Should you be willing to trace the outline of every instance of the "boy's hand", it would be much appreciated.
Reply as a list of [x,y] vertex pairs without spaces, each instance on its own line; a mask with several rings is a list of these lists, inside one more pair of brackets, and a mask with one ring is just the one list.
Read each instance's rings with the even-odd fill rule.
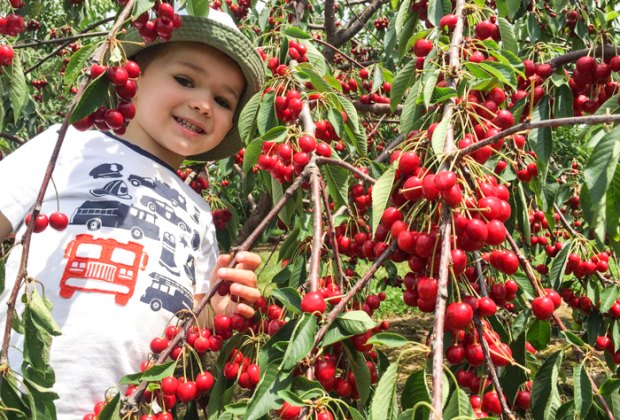
[[[251,305],[259,299],[261,294],[257,287],[257,278],[254,272],[261,263],[261,259],[258,254],[250,252],[241,252],[236,256],[237,265],[233,268],[226,268],[231,260],[231,254],[220,255],[210,280],[212,286],[220,280],[225,280],[230,282],[230,295],[222,296],[216,293],[211,300],[211,304],[216,314],[225,314],[229,315],[236,312],[247,318],[253,317],[255,311]],[[195,302],[198,303],[203,295],[195,295]],[[237,297],[240,302],[237,303],[231,300],[231,296]]]

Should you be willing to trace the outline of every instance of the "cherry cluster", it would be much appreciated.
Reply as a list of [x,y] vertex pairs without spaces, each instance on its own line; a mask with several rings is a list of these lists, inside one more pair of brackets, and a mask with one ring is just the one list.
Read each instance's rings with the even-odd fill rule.
[[297,120],[304,104],[301,99],[301,93],[297,90],[291,89],[284,95],[275,96],[275,101],[276,117],[284,122],[293,122]]
[[225,209],[216,209],[212,211],[213,220],[216,230],[221,230],[219,231],[225,230],[232,217],[232,213],[228,209],[224,208]]
[[[248,12],[252,5],[250,0],[238,0],[238,4],[233,4],[231,0],[224,0],[233,14],[238,20],[244,19],[248,14]],[[221,2],[220,5],[221,7]]]
[[377,31],[385,31],[389,25],[389,21],[387,17],[383,16],[382,17],[375,19],[373,23],[374,26]]
[[239,349],[233,349],[231,354],[223,369],[223,374],[226,379],[233,380],[237,380],[239,386],[245,389],[252,390],[254,389],[260,380],[260,367],[255,363],[250,363],[250,359],[243,354]]
[[179,15],[174,12],[174,7],[170,4],[162,2],[152,8],[157,16],[152,20],[149,11],[146,11],[132,21],[132,25],[137,28],[141,37],[147,42],[154,42],[158,37],[163,41],[168,41],[171,37],[173,31],[181,26],[182,21]]
[[[49,226],[58,231],[62,231],[68,226],[69,220],[66,214],[58,211],[50,214],[49,217],[45,214],[41,213],[40,212],[34,220],[34,224],[33,233],[39,233],[45,230]],[[32,215],[30,212],[25,219],[25,224],[27,225],[31,223]]]
[[[192,189],[199,194],[203,194],[201,192],[209,187],[209,182],[206,177],[201,175],[197,175],[189,184]],[[177,170],[177,176],[186,182],[187,177],[194,171],[190,168],[181,169]]]
[[618,83],[611,80],[611,72],[620,72],[620,56],[605,57],[600,63],[593,56],[585,56],[578,59],[574,69],[568,82],[574,96],[573,105],[574,114],[578,116],[588,113],[590,114],[596,112],[604,102],[618,91],[619,87]]
[[5,16],[0,16],[0,35],[10,36],[14,37],[24,32],[25,30],[25,25],[23,17],[19,15],[11,13]]
[[114,130],[115,133],[120,135],[124,133],[128,122],[135,116],[135,106],[130,100],[135,96],[137,89],[136,79],[140,76],[140,67],[136,62],[129,60],[122,66],[118,65],[108,67],[98,64],[91,65],[89,75],[91,79],[96,79],[105,73],[105,75],[113,88],[118,99],[118,103],[115,108],[110,109],[103,106],[99,108],[94,112],[73,124],[78,130],[85,130],[89,129],[94,125],[100,130]]
[[294,40],[289,40],[288,46],[289,44],[288,54],[291,58],[293,60],[300,62],[307,62],[308,60],[306,53],[307,53],[307,48],[305,45],[298,42]]
[[271,71],[273,76],[285,76],[289,71],[289,67],[285,64],[280,64],[280,63],[277,57],[272,57],[267,60],[267,66]]

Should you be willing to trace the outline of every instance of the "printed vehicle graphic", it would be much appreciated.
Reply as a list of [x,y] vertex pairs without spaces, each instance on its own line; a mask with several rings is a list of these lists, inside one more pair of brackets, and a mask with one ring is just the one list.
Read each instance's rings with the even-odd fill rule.
[[89,230],[94,231],[100,229],[102,226],[119,228],[129,230],[133,238],[140,239],[145,236],[154,239],[159,239],[159,227],[155,224],[157,216],[144,210],[116,201],[85,201],[73,214],[70,221],[71,224],[85,224]]
[[65,250],[64,257],[68,259],[60,283],[60,297],[71,298],[75,291],[95,292],[115,295],[115,303],[125,305],[133,295],[139,271],[144,270],[148,261],[148,255],[144,252],[141,243],[129,242],[125,244],[109,238],[95,238],[89,234],[80,234],[70,242]]
[[186,201],[184,196],[167,184],[158,180],[147,177],[143,177],[133,174],[129,176],[127,180],[135,187],[144,186],[149,188],[162,197],[167,199],[171,202],[173,206],[177,206],[186,211]]
[[151,285],[145,290],[145,294],[139,300],[150,305],[151,309],[156,312],[163,308],[173,313],[177,313],[180,309],[191,309],[193,304],[192,296],[190,292],[172,280],[158,273],[155,272],[148,274],[153,280]]
[[186,232],[191,232],[186,222],[177,216],[173,208],[165,202],[152,197],[146,196],[141,197],[141,204],[145,205],[148,209],[156,213],[172,223],[176,225],[181,229]]

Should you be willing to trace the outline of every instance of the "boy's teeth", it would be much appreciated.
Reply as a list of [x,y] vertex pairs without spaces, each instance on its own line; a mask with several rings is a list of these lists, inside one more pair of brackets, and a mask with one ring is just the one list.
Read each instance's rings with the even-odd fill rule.
[[176,121],[187,128],[198,133],[202,133],[203,131],[201,128],[197,127],[186,121],[180,118],[176,118]]

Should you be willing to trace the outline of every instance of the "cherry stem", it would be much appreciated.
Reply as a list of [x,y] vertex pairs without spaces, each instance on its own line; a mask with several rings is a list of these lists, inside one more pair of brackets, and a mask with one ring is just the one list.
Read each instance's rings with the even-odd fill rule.
[[[90,80],[85,77],[80,84],[78,91],[66,114],[62,124],[58,132],[58,138],[52,153],[37,197],[31,214],[31,218],[22,239],[23,248],[18,272],[15,283],[10,295],[7,305],[8,306],[2,345],[0,352],[0,365],[8,364],[8,350],[11,334],[12,322],[15,310],[15,305],[22,282],[27,280],[27,266],[31,240],[36,218],[40,214],[42,203],[58,158],[60,150],[67,132],[70,118],[77,104],[80,100]],[[113,26],[109,32],[105,42],[98,48],[93,56],[95,61],[100,62],[103,58],[108,42],[113,39],[123,23],[129,15],[133,6],[134,0],[129,0],[117,18]],[[0,379],[4,378],[2,372],[0,372]]]

